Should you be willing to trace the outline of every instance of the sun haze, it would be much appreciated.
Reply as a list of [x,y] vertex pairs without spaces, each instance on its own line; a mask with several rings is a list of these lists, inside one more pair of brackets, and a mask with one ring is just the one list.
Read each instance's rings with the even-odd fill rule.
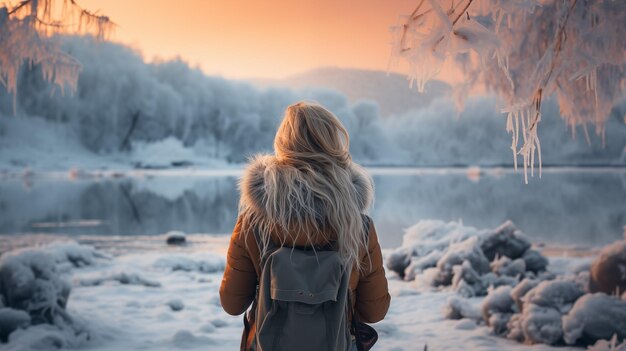
[[129,44],[141,51],[148,60],[158,57],[166,59],[179,56],[194,65],[200,66],[206,73],[222,75],[229,78],[245,78],[249,77],[280,78],[317,67],[328,66],[381,70],[386,70],[389,54],[389,26],[396,24],[399,15],[410,13],[415,1],[403,0],[390,1],[370,0],[281,0],[254,1],[250,0],[209,1],[195,0],[177,2],[158,0],[81,0],[80,4],[85,8],[109,16],[117,25],[112,40]]

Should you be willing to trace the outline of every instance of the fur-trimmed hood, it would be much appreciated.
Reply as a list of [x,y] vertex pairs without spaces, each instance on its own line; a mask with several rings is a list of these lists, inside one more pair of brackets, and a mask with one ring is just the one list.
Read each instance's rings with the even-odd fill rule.
[[[262,217],[267,215],[266,208],[273,206],[269,202],[281,195],[281,184],[298,179],[307,178],[306,174],[292,166],[280,163],[275,156],[267,154],[253,156],[239,181],[239,186],[241,194],[240,203],[240,211],[251,211],[255,216]],[[362,213],[366,213],[374,200],[374,187],[373,182],[366,170],[357,164],[353,163],[348,167],[352,185],[356,194],[357,205]],[[305,186],[299,186],[298,190],[306,198],[313,196],[313,191]],[[324,217],[324,208],[319,208],[320,215]],[[296,212],[300,209],[294,208],[292,211]]]

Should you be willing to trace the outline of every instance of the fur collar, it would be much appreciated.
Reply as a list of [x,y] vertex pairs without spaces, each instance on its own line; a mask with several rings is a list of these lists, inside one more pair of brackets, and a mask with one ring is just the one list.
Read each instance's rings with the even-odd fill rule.
[[[257,215],[263,217],[269,196],[281,190],[268,188],[272,185],[265,181],[266,177],[272,177],[280,179],[288,172],[300,172],[291,166],[280,164],[273,155],[265,154],[253,156],[246,168],[239,182],[239,186],[241,194],[240,205],[240,211],[251,211]],[[366,170],[357,164],[353,163],[350,167],[350,173],[357,196],[358,205],[362,213],[366,213],[369,209],[374,199],[374,185],[372,180]],[[301,191],[306,192],[310,190],[303,187]]]

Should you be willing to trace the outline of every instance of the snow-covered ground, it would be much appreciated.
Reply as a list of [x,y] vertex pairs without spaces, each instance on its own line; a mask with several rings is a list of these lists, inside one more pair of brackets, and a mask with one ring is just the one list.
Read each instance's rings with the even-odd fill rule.
[[132,152],[113,152],[99,154],[87,149],[80,142],[74,130],[64,125],[39,118],[27,117],[8,117],[0,119],[0,173],[6,175],[21,175],[27,173],[45,173],[56,172],[69,173],[79,176],[83,174],[114,173],[131,171],[135,169],[147,170],[154,169],[170,169],[194,167],[209,169],[230,167],[226,161],[209,157],[199,145],[195,148],[184,147],[180,140],[170,137],[153,143],[139,142],[132,143]]
[[[49,244],[53,241],[69,241],[68,237],[60,235],[25,235],[4,237],[0,245],[0,252],[5,252],[2,262],[36,246],[38,251],[51,254],[61,275],[72,283],[67,309],[75,327],[62,329],[41,325],[14,332],[10,337],[8,344],[0,344],[3,350],[25,350],[36,347],[52,349],[53,345],[84,350],[234,350],[238,348],[242,327],[241,316],[233,317],[226,314],[220,306],[218,293],[229,237],[224,235],[193,234],[186,236],[187,244],[182,246],[167,245],[165,235],[153,236],[73,236],[80,244]],[[423,350],[426,344],[429,350],[570,350],[566,347],[555,348],[541,344],[530,346],[493,335],[491,329],[471,319],[451,320],[445,318],[444,311],[451,297],[458,296],[455,292],[433,288],[415,281],[409,282],[401,280],[392,272],[388,272],[392,304],[385,320],[374,325],[380,336],[376,350]],[[556,272],[564,272],[584,262],[589,262],[589,257],[554,257],[550,258]],[[470,305],[477,308],[481,302],[481,298],[468,299]]]

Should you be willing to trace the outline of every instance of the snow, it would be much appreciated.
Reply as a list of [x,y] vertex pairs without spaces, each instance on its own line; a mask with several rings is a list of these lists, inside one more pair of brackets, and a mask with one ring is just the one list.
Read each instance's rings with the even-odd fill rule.
[[573,344],[580,339],[593,340],[603,339],[607,340],[617,335],[618,340],[622,340],[626,339],[626,301],[621,300],[616,297],[607,295],[603,293],[597,293],[595,294],[587,294],[576,301],[570,312],[563,319],[564,339],[569,344]]
[[0,308],[0,341],[7,342],[8,337],[12,332],[21,327],[24,327],[30,325],[31,321],[29,314],[24,311],[14,309],[10,308]]
[[[8,350],[59,347],[86,350],[150,349],[159,350],[185,349],[190,350],[232,350],[238,347],[242,329],[241,316],[229,316],[220,307],[218,294],[229,237],[203,234],[187,234],[188,245],[182,246],[167,246],[164,234],[143,245],[137,244],[149,240],[144,237],[127,237],[123,240],[99,238],[97,250],[87,245],[68,242],[54,243],[7,253],[2,260],[27,252],[45,254],[51,267],[66,267],[55,274],[72,286],[65,312],[73,321],[74,329],[48,323],[20,327],[10,335],[8,344],[1,345]],[[560,288],[565,293],[559,298],[550,292],[559,290],[556,285],[551,289],[546,282],[543,287],[532,292],[538,280],[525,279],[514,288],[506,285],[491,288],[487,298],[477,297],[464,298],[452,290],[421,283],[429,271],[440,272],[436,266],[417,273],[414,281],[400,280],[394,272],[387,271],[392,301],[387,317],[373,326],[379,331],[378,350],[413,350],[427,347],[434,350],[478,349],[483,350],[525,350],[528,346],[510,339],[516,331],[523,342],[529,334],[538,341],[549,342],[559,333],[570,333],[567,328],[557,329],[556,325],[573,325],[572,331],[580,329],[579,324],[588,309],[597,308],[579,298],[573,308],[571,301],[577,293],[568,294],[577,284],[573,279],[577,274],[572,272],[564,284],[572,288]],[[73,251],[94,252],[95,259],[89,264],[70,264],[63,260],[56,261],[51,253],[68,247],[74,247]],[[577,267],[587,259],[558,257],[562,261],[569,261],[568,267]],[[532,348],[538,350],[570,350],[566,347],[552,348],[544,343]],[[518,301],[531,301],[520,315]],[[95,278],[103,278],[100,284],[83,284]],[[160,285],[141,285],[141,281],[158,281]],[[106,279],[123,273],[127,279]],[[616,297],[605,308],[621,307],[614,304]],[[10,241],[19,241],[19,237],[6,237]],[[497,278],[493,272],[488,272],[492,279]],[[471,267],[469,261],[464,261],[465,267]],[[524,295],[520,290],[530,291]],[[488,234],[494,231],[480,231]],[[489,317],[486,321],[483,312]],[[500,333],[507,337],[496,336]]]
[[[618,297],[609,297],[603,294],[598,297],[589,293],[590,258],[544,257],[537,248],[532,248],[530,240],[509,221],[494,229],[479,230],[452,222],[448,223],[429,221],[424,223],[419,223],[406,232],[403,246],[389,251],[391,257],[397,257],[400,252],[404,262],[408,253],[413,253],[409,267],[398,276],[419,290],[453,292],[459,296],[450,297],[441,312],[444,317],[452,320],[469,319],[478,325],[485,324],[494,335],[527,344],[560,345],[564,343],[580,345],[594,344],[598,339],[609,339],[618,327],[624,329],[626,306]],[[605,260],[607,251],[622,254],[620,244],[611,244],[602,250],[599,261]],[[421,250],[416,239],[425,236],[426,249]],[[472,330],[472,325],[468,322],[457,329]],[[434,252],[438,258],[435,268],[430,263]],[[480,301],[480,313],[476,312],[476,302]],[[619,332],[616,340],[625,339]],[[478,297],[487,294],[481,301]]]
[[[529,173],[533,174],[535,164],[539,164],[539,176],[541,176],[542,152],[546,147],[539,142],[538,130],[547,116],[542,111],[542,102],[556,94],[561,116],[573,131],[580,125],[589,141],[587,124],[593,125],[597,135],[603,137],[607,121],[612,118],[612,109],[625,95],[623,80],[626,73],[621,42],[626,26],[611,26],[610,23],[624,23],[624,3],[611,1],[579,2],[565,5],[558,1],[486,1],[468,2],[451,0],[419,2],[411,15],[401,17],[398,25],[391,28],[392,35],[391,64],[402,58],[408,65],[409,86],[416,84],[419,91],[423,92],[428,81],[436,77],[446,62],[456,64],[463,73],[463,82],[457,85],[453,93],[457,98],[457,106],[461,107],[472,88],[485,87],[496,94],[503,107],[502,112],[507,113],[506,130],[512,134],[511,147],[516,170],[518,156],[522,155],[525,181]],[[592,10],[600,24],[590,23],[587,17]]]
[[227,164],[224,160],[211,160],[197,152],[192,148],[185,147],[180,140],[171,136],[161,140],[153,142],[137,141],[132,144],[132,150],[128,158],[131,163],[137,168],[156,169],[164,169],[174,167],[189,166],[193,165],[198,166],[218,168],[223,167]]

